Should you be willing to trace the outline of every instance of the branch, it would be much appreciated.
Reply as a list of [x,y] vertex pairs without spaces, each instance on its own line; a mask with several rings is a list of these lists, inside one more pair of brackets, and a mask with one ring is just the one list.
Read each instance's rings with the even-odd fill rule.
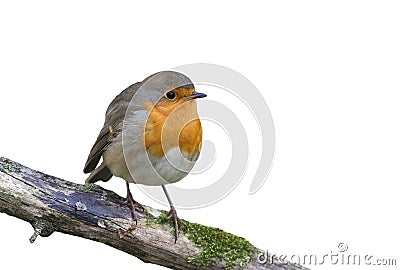
[[139,213],[138,224],[132,232],[121,239],[118,235],[118,229],[126,230],[132,227],[129,209],[123,205],[124,199],[112,192],[95,185],[89,190],[83,185],[70,182],[38,172],[5,158],[0,158],[0,211],[31,223],[35,232],[29,240],[33,243],[38,235],[43,236],[49,236],[56,231],[100,242],[135,256],[143,261],[175,269],[224,269],[228,268],[239,269],[279,269],[306,270],[303,267],[273,258],[264,257],[266,262],[260,263],[258,256],[261,251],[253,246],[245,239],[222,231],[216,228],[208,227],[186,221],[187,225],[181,232],[175,245],[171,224],[166,219],[166,212],[146,207],[145,213]]

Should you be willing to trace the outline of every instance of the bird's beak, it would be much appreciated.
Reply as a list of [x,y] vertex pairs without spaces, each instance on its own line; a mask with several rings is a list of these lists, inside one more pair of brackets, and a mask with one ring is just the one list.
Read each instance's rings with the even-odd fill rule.
[[200,93],[195,91],[189,96],[187,96],[191,99],[202,98],[207,97],[207,95],[203,93]]

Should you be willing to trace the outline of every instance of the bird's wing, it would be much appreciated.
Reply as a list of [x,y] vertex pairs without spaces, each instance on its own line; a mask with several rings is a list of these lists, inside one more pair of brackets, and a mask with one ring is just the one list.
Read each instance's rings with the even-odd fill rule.
[[109,138],[110,134],[110,130],[108,125],[106,123],[101,130],[98,136],[96,141],[93,146],[90,152],[84,168],[84,173],[89,173],[93,171],[96,167],[101,157],[103,151],[107,146],[110,142]]
[[84,167],[84,173],[89,173],[93,171],[96,167],[99,162],[103,152],[107,149],[107,147],[118,134],[120,132],[122,132],[122,123],[125,116],[126,111],[133,96],[141,84],[141,82],[132,85],[123,91],[117,96],[114,99],[110,104],[107,110],[106,115],[106,119],[104,125],[99,134],[96,141],[93,146],[89,154],[88,158]]

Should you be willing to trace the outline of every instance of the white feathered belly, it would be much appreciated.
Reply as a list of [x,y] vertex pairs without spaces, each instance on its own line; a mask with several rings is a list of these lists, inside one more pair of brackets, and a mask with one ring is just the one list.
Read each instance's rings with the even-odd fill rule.
[[178,147],[176,147],[169,150],[164,157],[160,158],[147,156],[147,153],[139,157],[139,156],[135,158],[135,164],[132,164],[133,177],[134,177],[133,181],[138,184],[150,185],[152,186],[178,182],[187,175],[193,167],[198,155],[189,155],[185,153],[181,153]]
[[129,182],[139,184],[154,186],[177,182],[186,176],[194,166],[195,162],[198,158],[199,154],[195,154],[181,153],[179,147],[171,148],[166,154],[166,156],[159,158],[148,155],[146,151],[128,151],[123,154],[122,146],[118,147],[114,147],[106,152],[104,156],[107,166],[114,175],[122,178]]

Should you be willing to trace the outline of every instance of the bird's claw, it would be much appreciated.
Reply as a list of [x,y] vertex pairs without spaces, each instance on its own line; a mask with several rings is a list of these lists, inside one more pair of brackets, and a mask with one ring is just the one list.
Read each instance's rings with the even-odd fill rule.
[[178,219],[177,213],[175,207],[171,206],[171,208],[168,214],[167,215],[167,219],[169,219],[173,218],[175,230],[175,242],[176,244],[179,232],[179,225],[184,226],[186,226],[186,223],[179,218]]
[[121,239],[135,230],[136,230],[136,226],[132,226],[127,230],[126,231],[119,228],[118,230],[118,234]]

